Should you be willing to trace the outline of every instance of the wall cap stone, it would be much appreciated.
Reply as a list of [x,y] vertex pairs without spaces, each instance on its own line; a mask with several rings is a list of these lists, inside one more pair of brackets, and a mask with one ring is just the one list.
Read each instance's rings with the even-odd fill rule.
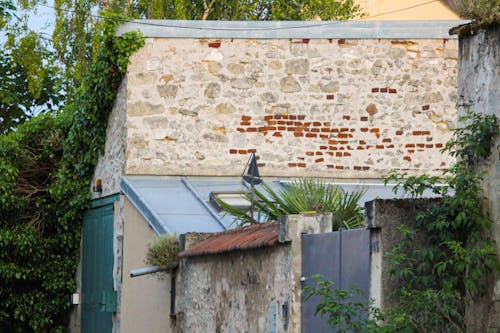
[[467,20],[412,21],[323,21],[319,22],[309,21],[203,21],[177,20],[147,20],[141,19],[128,22],[118,28],[116,35],[121,37],[125,32],[140,31],[145,37],[164,38],[200,38],[279,39],[297,38],[314,39],[344,38],[349,39],[455,39],[458,36],[449,36],[449,30],[454,27],[471,22]]

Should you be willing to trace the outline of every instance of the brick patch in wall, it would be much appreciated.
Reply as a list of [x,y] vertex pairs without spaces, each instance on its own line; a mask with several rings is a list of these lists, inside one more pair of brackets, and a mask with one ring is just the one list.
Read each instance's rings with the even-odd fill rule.
[[393,88],[383,87],[375,87],[371,89],[372,94],[373,93],[386,93],[395,94],[397,93],[397,89]]
[[[395,136],[387,136],[389,132],[387,129],[378,127],[367,127],[347,126],[346,122],[351,120],[351,115],[342,115],[342,119],[337,122],[327,121],[308,120],[305,114],[276,114],[264,116],[260,119],[254,119],[248,115],[242,115],[240,125],[236,130],[240,133],[248,133],[281,138],[287,135],[296,138],[304,138],[304,140],[317,140],[317,150],[307,151],[301,156],[296,157],[299,162],[288,162],[288,168],[306,168],[308,163],[313,164],[323,164],[327,169],[342,170],[352,169],[358,171],[367,171],[371,167],[364,165],[348,166],[350,159],[363,151],[378,150],[390,150],[395,151],[402,150],[406,152],[402,159],[407,163],[413,162],[410,155],[428,150],[443,148],[443,143],[432,143],[433,139],[429,130],[415,130],[411,132],[412,137],[418,137],[427,136],[425,142],[419,142],[405,143],[403,137],[403,130],[395,130]],[[255,153],[255,149],[240,149],[234,148],[229,150],[230,155]],[[340,164],[330,163],[341,160],[348,162]],[[361,117],[361,121],[368,121],[367,117]],[[253,121],[259,124],[259,128],[253,125]]]
[[393,40],[395,41],[391,41],[391,44],[395,46],[403,46],[405,47],[410,46],[418,44],[417,43],[413,41],[401,40]]
[[219,40],[215,40],[217,41],[210,42],[208,43],[208,47],[211,48],[219,48],[221,45],[221,41]]

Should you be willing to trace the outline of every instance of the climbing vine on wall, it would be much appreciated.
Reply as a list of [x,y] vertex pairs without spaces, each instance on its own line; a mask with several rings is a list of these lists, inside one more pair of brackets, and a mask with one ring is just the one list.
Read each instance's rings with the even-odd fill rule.
[[107,119],[131,54],[143,45],[143,38],[137,33],[130,33],[118,38],[113,36],[119,22],[118,17],[111,14],[104,14],[106,18],[96,38],[101,47],[72,104],[67,105],[56,114],[40,115],[22,125],[15,131],[0,137],[0,282],[0,332],[62,332],[67,330],[70,306],[68,297],[76,288],[75,282],[80,244],[82,213],[90,205],[90,181],[99,152],[103,149]]
[[[400,228],[406,238],[394,248],[389,255],[394,266],[393,273],[400,278],[402,285],[393,295],[398,301],[394,311],[410,332],[464,332],[468,330],[466,316],[467,307],[487,292],[491,273],[499,269],[495,243],[489,236],[492,222],[483,206],[483,195],[481,183],[483,179],[481,168],[490,156],[492,144],[499,133],[498,120],[494,115],[482,115],[468,111],[460,120],[461,126],[454,130],[454,138],[447,143],[444,151],[457,158],[457,162],[445,172],[444,182],[448,183],[450,187],[439,187],[435,185],[444,179],[424,175],[407,179],[402,182],[404,189],[418,197],[426,188],[444,196],[430,211],[418,215],[415,229]],[[425,234],[426,246],[415,250],[414,239]],[[395,174],[387,179],[401,181],[404,175]]]
[[[418,214],[415,228],[399,227],[404,238],[388,254],[393,268],[391,273],[399,278],[400,286],[392,294],[395,306],[383,314],[370,303],[353,301],[353,297],[361,294],[355,290],[333,290],[331,281],[320,281],[315,285],[306,289],[306,297],[319,296],[320,300],[316,313],[327,317],[329,325],[339,331],[383,333],[402,332],[456,332],[485,331],[477,327],[471,328],[466,317],[467,308],[487,293],[491,283],[492,273],[500,269],[495,243],[490,237],[492,222],[482,204],[483,200],[482,184],[484,163],[490,158],[492,144],[500,132],[498,120],[494,115],[483,115],[469,112],[460,119],[461,127],[455,129],[453,139],[449,141],[443,151],[457,158],[457,162],[445,172],[444,179],[426,175],[408,177],[404,174],[393,173],[385,181],[397,180],[396,191],[400,185],[416,198],[429,189],[443,197],[429,211]],[[443,182],[450,185],[446,187],[436,185]],[[422,243],[425,238],[424,245],[418,248],[414,245]]]

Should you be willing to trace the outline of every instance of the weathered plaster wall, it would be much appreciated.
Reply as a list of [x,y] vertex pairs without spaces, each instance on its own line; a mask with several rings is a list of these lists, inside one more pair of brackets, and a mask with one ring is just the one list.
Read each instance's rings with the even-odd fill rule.
[[153,332],[169,332],[170,322],[170,279],[168,275],[163,279],[158,279],[156,275],[148,275],[132,278],[130,276],[130,270],[145,267],[144,261],[148,243],[156,234],[128,199],[124,197],[124,202],[122,214],[124,231],[122,280],[118,331],[122,333]]
[[[204,255],[182,259],[180,267],[177,288],[179,294],[176,303],[177,320],[175,332],[203,333],[208,332],[268,332],[269,324],[269,305],[273,303],[277,304],[277,332],[300,333],[301,275],[301,233],[331,232],[331,215],[294,215],[280,221],[279,239],[281,243],[275,246],[243,251],[235,251],[212,255]],[[289,314],[287,329],[283,325],[283,304],[288,303]],[[203,234],[200,240],[205,239],[207,234]],[[188,234],[191,240],[196,235]],[[186,243],[195,244],[191,241]]]
[[317,176],[362,178],[379,177],[394,169],[416,172],[435,172],[450,165],[452,159],[438,152],[450,137],[449,128],[455,125],[455,106],[457,83],[457,40],[436,39],[400,40],[376,39],[225,39],[221,40],[161,38],[147,38],[145,46],[132,57],[127,76],[127,174],[214,175],[239,175],[249,153],[255,150],[260,158],[261,174],[268,176]]
[[[390,270],[394,267],[390,264],[389,259],[386,255],[398,243],[404,239],[398,227],[402,225],[410,227],[415,227],[417,213],[426,211],[436,203],[436,199],[376,199],[365,204],[368,226],[372,229],[371,234],[372,253],[371,254],[370,298],[375,300],[375,306],[379,307],[382,312],[388,309],[394,304],[390,297],[391,293],[402,284],[398,278],[390,274]],[[417,235],[414,248],[422,248],[425,244],[425,235]]]
[[119,193],[120,176],[124,173],[125,161],[126,140],[127,132],[126,126],[127,88],[127,80],[125,78],[120,85],[114,105],[108,119],[106,134],[106,140],[103,154],[99,156],[98,162],[95,168],[91,186],[95,186],[97,178],[102,180],[102,193],[94,192],[92,187],[93,199],[114,194]]
[[[486,114],[493,114],[500,120],[500,25],[483,30],[479,29],[474,35],[468,35],[460,36],[459,59],[459,94],[462,98],[462,102],[470,105],[470,109],[476,112]],[[497,244],[497,254],[500,259],[500,137],[498,137],[492,148],[492,155],[484,167],[485,173],[483,183],[483,187],[485,198],[485,207],[488,211],[491,219],[493,220],[492,235]],[[473,330],[479,331],[487,328],[500,332],[500,276],[498,272],[492,282],[491,291],[483,302],[469,309],[469,323]],[[458,112],[463,113],[465,108],[460,108]],[[488,319],[485,314],[490,314]]]
[[[289,246],[281,246],[243,252],[232,252],[224,255],[212,256],[206,256],[189,259],[189,280],[190,286],[185,292],[185,303],[190,309],[184,312],[184,318],[185,324],[182,332],[202,333],[207,332],[266,332],[268,325],[268,306],[273,302],[278,303],[278,310],[286,302],[290,303],[290,282],[291,278]],[[279,311],[278,322],[281,323],[282,312]],[[278,332],[291,332],[284,330],[282,324]]]

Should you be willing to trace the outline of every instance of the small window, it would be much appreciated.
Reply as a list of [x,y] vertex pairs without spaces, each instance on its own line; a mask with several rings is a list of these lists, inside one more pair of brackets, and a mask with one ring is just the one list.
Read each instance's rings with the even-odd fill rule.
[[251,204],[249,200],[244,197],[241,192],[211,192],[209,202],[215,207],[219,210],[222,210],[222,208],[217,201],[218,199],[230,205],[240,209],[250,209]]

